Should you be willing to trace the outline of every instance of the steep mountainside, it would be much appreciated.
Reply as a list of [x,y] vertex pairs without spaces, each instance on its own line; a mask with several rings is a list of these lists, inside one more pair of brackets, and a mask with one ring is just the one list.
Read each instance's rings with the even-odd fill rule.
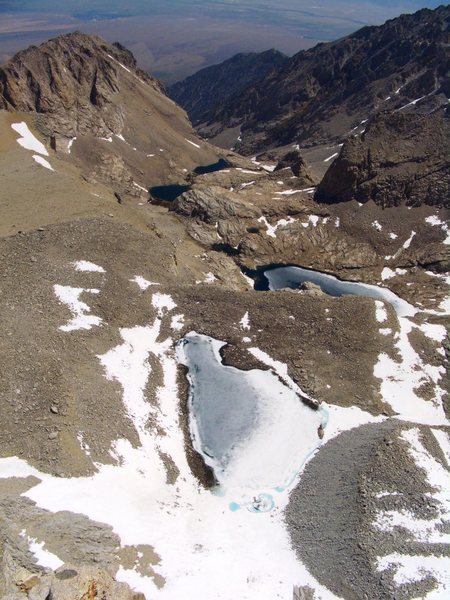
[[212,162],[217,158],[216,150],[198,140],[184,112],[167,97],[162,86],[157,80],[138,69],[131,53],[118,44],[112,45],[97,37],[76,32],[55,38],[39,46],[20,52],[0,68],[0,108],[31,113],[47,144],[78,165],[89,180],[112,183],[119,194],[138,197],[152,185],[170,179],[184,179],[185,173],[196,165]]
[[225,130],[240,128],[240,140],[235,144],[238,151],[248,154],[291,143],[298,143],[304,146],[331,142],[346,136],[351,130],[356,131],[362,122],[377,111],[399,109],[410,103],[409,109],[427,112],[447,103],[450,92],[449,70],[450,66],[450,5],[433,10],[424,9],[412,15],[403,15],[378,27],[366,27],[347,37],[332,43],[320,44],[309,50],[300,52],[288,60],[282,68],[270,73],[258,83],[247,88],[245,92],[229,99],[227,103],[210,112],[198,130],[212,139],[220,133],[223,141]]
[[242,93],[245,88],[253,84],[268,74],[271,70],[278,70],[287,60],[287,56],[278,51],[272,49],[261,53],[240,53],[221,63],[203,69],[182,81],[174,84],[168,88],[168,95],[186,110],[192,122],[198,124],[208,118],[208,114],[217,110],[231,97],[236,97]]

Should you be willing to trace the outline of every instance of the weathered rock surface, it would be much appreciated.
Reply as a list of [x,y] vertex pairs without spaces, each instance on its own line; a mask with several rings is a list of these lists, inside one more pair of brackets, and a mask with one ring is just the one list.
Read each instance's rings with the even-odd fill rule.
[[164,92],[161,84],[156,80],[137,68],[133,55],[120,44],[111,45],[96,37],[77,32],[53,39],[38,47],[33,46],[17,54],[6,64],[0,68],[0,108],[26,112],[37,112],[47,116],[47,122],[55,132],[71,136],[88,133],[107,136],[111,133],[121,134],[123,126],[123,112],[114,101],[114,97],[120,89],[119,70],[126,68],[133,72],[159,93]]
[[173,208],[177,213],[186,217],[195,218],[210,224],[214,224],[220,221],[228,219],[232,217],[241,218],[248,218],[260,216],[261,212],[245,203],[235,199],[227,197],[225,190],[221,188],[207,187],[209,188],[198,188],[187,191],[174,201]]
[[332,164],[326,173],[316,192],[316,200],[329,203],[356,200],[363,203],[372,200],[383,207],[390,207],[405,204],[409,206],[418,206],[425,204],[450,207],[450,119],[436,115],[420,115],[397,112],[380,114],[370,122],[364,134],[360,137],[352,137],[346,141],[338,157]]
[[314,187],[317,182],[313,176],[309,167],[298,150],[287,152],[280,160],[274,170],[274,174],[278,175],[278,172],[286,169],[290,169],[294,176],[298,178],[297,185],[304,187]]

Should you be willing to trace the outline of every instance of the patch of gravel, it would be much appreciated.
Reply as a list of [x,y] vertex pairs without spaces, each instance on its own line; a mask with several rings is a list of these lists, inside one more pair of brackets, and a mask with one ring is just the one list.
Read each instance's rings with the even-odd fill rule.
[[[377,559],[395,552],[423,555],[448,555],[448,545],[414,541],[409,530],[397,527],[392,531],[380,531],[373,524],[380,511],[410,511],[416,519],[432,519],[437,516],[436,503],[429,495],[432,491],[426,481],[423,470],[418,468],[409,453],[407,443],[399,436],[412,425],[391,419],[379,424],[368,424],[343,433],[327,443],[306,467],[299,484],[292,494],[286,513],[286,520],[294,547],[299,557],[318,581],[339,596],[349,600],[408,600],[425,595],[433,588],[435,583],[432,577],[425,577],[422,581],[396,586],[392,569],[377,571]],[[442,454],[428,427],[421,427],[422,439],[426,449],[442,461]]]
[[383,600],[392,599],[392,590],[384,589],[379,576],[373,573],[368,556],[362,550],[359,543],[361,523],[361,501],[359,489],[359,477],[379,445],[395,425],[392,421],[379,424],[365,425],[342,434],[328,442],[308,464],[296,489],[292,492],[286,514],[286,521],[293,545],[299,557],[316,579],[334,593],[348,600]]

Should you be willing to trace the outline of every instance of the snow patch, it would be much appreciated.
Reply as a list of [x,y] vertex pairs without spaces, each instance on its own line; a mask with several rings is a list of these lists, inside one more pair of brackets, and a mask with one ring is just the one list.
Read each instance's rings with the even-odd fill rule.
[[83,272],[94,272],[105,273],[105,269],[102,267],[91,262],[83,260],[79,260],[81,261],[75,261],[73,264],[75,268],[75,270]]
[[89,306],[80,300],[81,293],[100,294],[98,289],[75,288],[68,286],[54,285],[54,291],[59,300],[68,306],[72,313],[73,317],[67,324],[59,327],[60,330],[67,332],[83,329],[88,330],[95,326],[101,325],[102,318],[89,314],[91,310]]
[[21,135],[21,137],[17,139],[17,143],[26,149],[35,152],[44,156],[50,156],[46,148],[33,134],[30,130],[25,122],[20,122],[18,123],[13,123],[11,126],[12,129]]
[[74,141],[75,142],[77,138],[76,136],[72,138],[71,138],[68,143],[67,149],[69,154],[71,153],[71,149],[73,145]]
[[32,157],[36,163],[51,171],[55,171],[54,170],[50,163],[45,159],[42,156],[34,154]]
[[395,271],[387,267],[384,267],[381,273],[381,277],[382,281],[395,277],[396,274]]
[[152,304],[154,308],[156,308],[160,317],[164,315],[166,311],[169,312],[177,306],[170,295],[161,293],[157,293],[152,295]]
[[240,321],[240,325],[242,329],[246,330],[250,330],[250,322],[248,310],[244,315]]
[[34,538],[28,536],[24,528],[20,533],[21,537],[26,540],[30,551],[36,559],[38,565],[50,569],[55,570],[62,566],[64,563],[59,557],[44,548],[46,542],[39,542]]
[[129,281],[137,284],[142,291],[143,291],[147,290],[150,286],[156,286],[160,285],[159,283],[148,281],[148,280],[141,276],[135,276],[135,277],[129,280]]
[[[447,423],[442,404],[443,390],[437,385],[444,372],[444,368],[425,364],[413,348],[408,337],[414,325],[407,317],[398,315],[399,331],[396,335],[395,347],[399,353],[400,361],[398,362],[386,354],[381,352],[374,368],[374,376],[381,379],[380,391],[383,398],[398,414],[398,418],[418,423],[433,425],[442,425]],[[418,396],[416,390],[426,383],[434,387],[435,395],[432,400],[425,400]]]
[[185,325],[184,320],[184,315],[182,314],[178,314],[180,315],[175,315],[172,317],[170,325],[171,329],[177,331],[181,331]]
[[410,246],[413,239],[416,234],[416,232],[414,231],[412,231],[410,237],[404,242],[403,247],[403,248],[408,249]]
[[[422,442],[419,428],[413,428],[402,432],[401,437],[408,447],[408,452],[418,467],[423,472],[426,483],[434,490],[425,495],[432,500],[438,517],[427,519],[422,519],[405,509],[378,512],[374,525],[379,530],[389,532],[395,531],[395,527],[400,527],[409,532],[412,540],[419,544],[424,544],[424,550],[430,544],[437,543],[446,544],[450,543],[450,533],[446,533],[444,525],[450,523],[450,472],[427,450]],[[395,571],[394,581],[399,585],[413,581],[419,581],[430,575],[436,579],[438,586],[424,597],[429,598],[447,598],[450,587],[450,559],[442,556],[406,555],[399,553],[394,553],[383,557],[378,557],[378,570],[382,571],[392,567]]]
[[387,313],[386,308],[383,302],[381,301],[376,300],[375,302],[376,310],[376,318],[377,322],[381,323],[387,320],[388,316]]
[[378,229],[376,230],[381,231],[383,228],[381,224],[376,220],[371,224],[373,228]]

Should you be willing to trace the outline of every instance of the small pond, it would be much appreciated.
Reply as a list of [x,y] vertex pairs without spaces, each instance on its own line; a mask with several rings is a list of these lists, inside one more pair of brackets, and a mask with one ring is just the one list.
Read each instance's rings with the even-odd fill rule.
[[332,296],[354,295],[368,297],[391,304],[399,316],[412,316],[417,312],[416,308],[385,287],[357,282],[344,281],[325,273],[296,266],[271,266],[259,269],[248,274],[255,279],[255,289],[264,290],[278,290],[284,288],[298,289],[304,282],[310,282],[320,286],[323,291]]
[[148,190],[152,198],[158,201],[168,202],[172,202],[179,196],[183,193],[189,190],[191,187],[190,185],[170,184],[171,185],[157,186],[153,187]]
[[215,163],[203,166],[199,166],[194,169],[194,173],[200,175],[214,172],[226,169],[230,167],[231,165],[229,162],[222,158]]

